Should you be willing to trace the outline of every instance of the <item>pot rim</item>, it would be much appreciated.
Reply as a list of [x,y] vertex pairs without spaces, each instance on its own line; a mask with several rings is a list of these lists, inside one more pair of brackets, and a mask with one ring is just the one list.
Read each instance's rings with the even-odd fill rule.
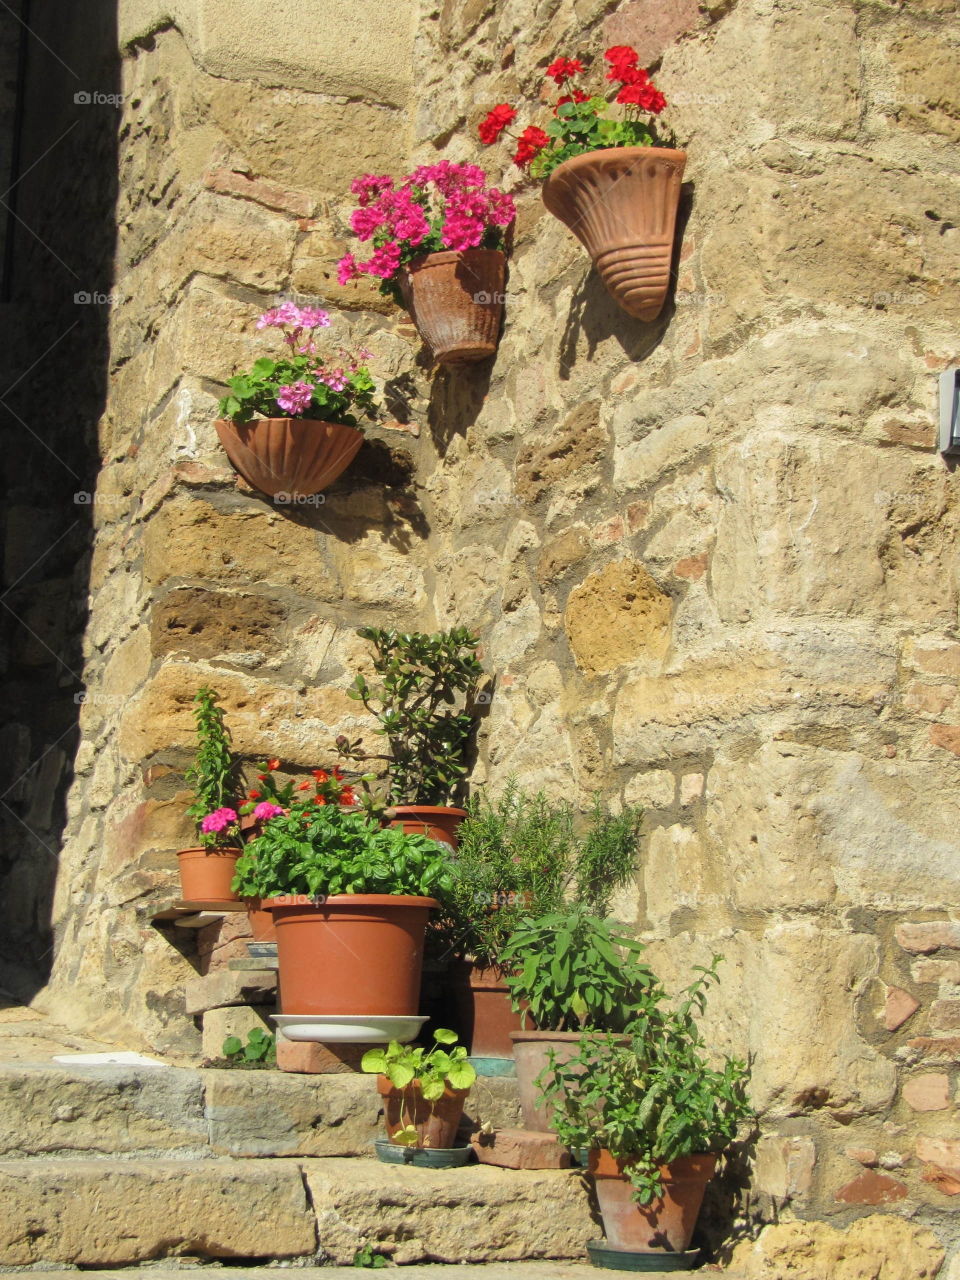
[[[377,1085],[378,1091],[382,1096],[386,1097],[392,1094],[402,1095],[405,1089],[413,1089],[419,1093],[421,1089],[421,1083],[419,1078],[415,1078],[406,1086],[402,1087],[394,1086],[387,1076],[378,1073],[377,1078]],[[438,1102],[450,1098],[464,1098],[470,1093],[470,1087],[463,1089],[454,1089],[446,1083],[442,1099],[434,1100]]]
[[506,260],[506,254],[504,250],[478,248],[480,247],[462,250],[439,250],[416,257],[407,262],[402,269],[409,271],[421,269],[428,262],[432,265],[444,265],[449,262],[461,260],[472,255],[478,255],[498,257]]
[[625,147],[614,147],[596,148],[572,157],[558,165],[544,181],[544,188],[561,172],[569,172],[593,163],[597,156],[630,153],[637,156],[646,155],[655,155],[678,159],[682,168],[688,159],[686,150],[681,148],[643,146]]
[[586,1031],[570,1032],[527,1030],[520,1031],[510,1031],[510,1037],[514,1043],[526,1041],[540,1043],[555,1041],[566,1043],[580,1040]]
[[410,805],[394,805],[388,806],[388,811],[398,814],[424,813],[429,814],[449,814],[466,818],[467,810],[454,806],[418,805],[412,804]]
[[235,431],[252,428],[262,424],[278,423],[287,424],[297,424],[310,427],[319,426],[358,434],[362,436],[363,432],[357,427],[341,423],[334,423],[319,419],[306,419],[300,418],[260,416],[242,424],[235,424],[231,418],[217,418],[215,422]]
[[[615,1158],[607,1148],[589,1148],[587,1171],[593,1176],[604,1178],[624,1178],[623,1170],[637,1158],[631,1157]],[[709,1178],[713,1176],[719,1156],[717,1152],[697,1152],[684,1156],[679,1156],[673,1161],[658,1166],[660,1174],[665,1182],[676,1181],[677,1177],[672,1171],[681,1165],[694,1162],[702,1167],[690,1171],[690,1176],[697,1178],[707,1171],[702,1166],[702,1162],[709,1164]],[[611,1167],[616,1165],[616,1173]]]
[[193,846],[176,851],[177,858],[201,855],[206,856],[226,856],[240,858],[242,851],[238,849],[223,847],[214,847],[210,848],[202,846]]
[[307,909],[324,910],[329,907],[366,907],[387,906],[397,908],[433,909],[439,907],[440,903],[435,899],[421,896],[379,894],[357,895],[344,894],[327,896],[323,902],[315,902],[307,895],[287,894],[270,896],[261,900],[262,907],[269,910],[280,909]]

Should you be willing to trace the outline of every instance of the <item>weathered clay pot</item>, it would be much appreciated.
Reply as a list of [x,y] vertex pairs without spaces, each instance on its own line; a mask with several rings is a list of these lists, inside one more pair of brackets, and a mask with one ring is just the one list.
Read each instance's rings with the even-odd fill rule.
[[662,309],[669,284],[676,216],[687,153],[681,150],[649,147],[619,147],[589,152],[564,162],[553,171],[544,184],[542,195],[547,209],[563,222],[585,246],[611,295],[626,312],[644,321],[654,321]]
[[623,1173],[625,1162],[616,1160],[607,1150],[591,1150],[587,1170],[593,1176],[607,1241],[617,1247],[643,1253],[671,1252],[680,1253],[688,1249],[707,1186],[715,1170],[717,1159],[716,1155],[702,1154],[681,1158],[662,1168],[664,1191],[662,1198],[641,1206],[632,1197],[632,1186]]
[[453,993],[460,1039],[469,1046],[470,1054],[475,1057],[494,1058],[510,1058],[513,1054],[512,1032],[522,1030],[521,1012],[514,1012],[502,970],[495,966],[482,968],[468,961],[457,961],[450,967],[449,982]]
[[534,1083],[541,1071],[549,1065],[549,1051],[553,1049],[557,1063],[564,1063],[577,1054],[581,1032],[546,1032],[521,1030],[510,1032],[516,1066],[520,1105],[525,1129],[537,1132],[552,1132],[549,1122],[553,1107],[548,1107]]
[[220,902],[237,900],[237,895],[230,889],[240,851],[236,849],[198,847],[177,851],[180,874],[182,899],[191,902],[203,901]]
[[293,501],[319,492],[333,483],[353,460],[363,441],[362,433],[353,427],[305,419],[277,418],[260,418],[239,426],[227,419],[219,419],[214,424],[221,443],[235,469],[255,488],[271,496]]
[[386,813],[388,826],[399,826],[408,834],[422,834],[438,842],[448,844],[453,850],[458,847],[457,831],[461,823],[467,815],[465,810],[459,808],[444,806],[397,805],[389,808]]
[[399,278],[404,300],[421,336],[439,363],[452,365],[478,362],[494,355],[497,348],[503,308],[506,268],[506,256],[499,250],[473,249],[432,253],[409,262]]
[[432,1103],[423,1099],[419,1081],[415,1080],[403,1089],[395,1088],[386,1076],[380,1075],[377,1080],[378,1090],[384,1101],[385,1123],[388,1137],[392,1140],[397,1132],[407,1124],[413,1124],[418,1134],[418,1146],[433,1149],[447,1149],[455,1146],[457,1130],[463,1113],[465,1100],[470,1089],[454,1090],[447,1086],[442,1098]]
[[280,987],[284,1014],[331,1016],[414,1016],[418,1014],[425,931],[430,909],[439,905],[433,898],[396,895],[333,895],[317,906],[306,897],[290,896],[267,899],[261,905],[273,914],[277,937]]

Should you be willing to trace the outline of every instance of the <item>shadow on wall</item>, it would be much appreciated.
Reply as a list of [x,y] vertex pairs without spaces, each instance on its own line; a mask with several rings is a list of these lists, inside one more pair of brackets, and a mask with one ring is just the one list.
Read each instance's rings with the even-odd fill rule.
[[0,734],[0,1000],[28,1000],[45,983],[53,958],[51,911],[82,700],[82,651],[98,465],[97,426],[106,399],[107,340],[114,247],[120,81],[115,0],[77,0],[68,6],[11,0],[0,9],[0,92],[5,99],[0,117],[0,222],[4,246],[0,311],[6,324],[0,359],[0,426],[5,496],[0,631],[4,717]]

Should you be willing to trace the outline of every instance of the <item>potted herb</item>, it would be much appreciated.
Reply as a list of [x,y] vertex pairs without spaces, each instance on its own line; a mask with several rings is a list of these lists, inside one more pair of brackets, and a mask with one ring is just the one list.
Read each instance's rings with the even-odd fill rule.
[[433,1032],[435,1044],[429,1049],[391,1042],[388,1047],[369,1050],[361,1061],[362,1071],[378,1075],[378,1089],[383,1099],[388,1142],[376,1142],[378,1157],[385,1163],[418,1163],[441,1168],[467,1163],[471,1153],[470,1145],[456,1146],[455,1141],[467,1094],[476,1078],[475,1069],[466,1061],[467,1049],[457,1044],[457,1035],[452,1031],[440,1028]]
[[229,392],[219,403],[221,418],[214,423],[221,442],[236,470],[254,487],[284,502],[311,495],[331,485],[353,459],[364,440],[357,419],[373,414],[375,386],[365,363],[372,353],[362,350],[355,354],[342,350],[332,358],[319,353],[314,331],[330,326],[329,313],[317,307],[300,308],[289,301],[260,315],[255,327],[280,329],[288,349],[281,358],[261,357],[247,373],[239,373],[228,380]]
[[339,263],[338,278],[342,286],[365,273],[381,280],[380,291],[408,309],[422,337],[440,364],[472,363],[492,356],[496,351],[503,308],[506,263],[505,232],[516,217],[512,197],[487,185],[486,175],[478,166],[444,161],[418,167],[395,185],[393,178],[366,174],[350,185],[360,204],[350,215],[350,226],[359,241],[372,244],[374,253],[363,261],[348,252]]
[[705,1190],[719,1157],[735,1137],[739,1125],[752,1114],[744,1091],[748,1074],[745,1062],[727,1056],[719,1066],[712,1065],[695,1018],[704,1012],[708,985],[717,981],[718,955],[708,968],[696,966],[700,976],[671,1004],[659,980],[650,982],[642,990],[638,1008],[621,1036],[598,1032],[586,1032],[575,1055],[564,1062],[555,1059],[545,1072],[544,1093],[552,1107],[552,1126],[562,1141],[575,1148],[590,1148],[589,1170],[594,1180],[608,1244],[617,1249],[641,1253],[682,1255],[689,1245]]
[[575,1052],[583,1030],[598,1030],[621,1034],[643,1004],[644,992],[654,980],[652,972],[638,957],[644,945],[616,931],[612,925],[580,904],[572,904],[520,923],[503,949],[506,984],[517,1009],[524,1008],[523,1019],[531,1018],[536,1028],[511,1032],[525,1127],[542,1132],[549,1128],[550,1108],[543,1105],[536,1082],[551,1058],[562,1060]]
[[[622,45],[606,49],[607,80],[618,86],[614,101],[624,109],[620,118],[610,115],[610,104],[602,93],[587,93],[577,82],[585,69],[581,60],[559,57],[546,70],[560,92],[546,127],[528,126],[519,136],[513,162],[545,181],[542,198],[548,210],[568,226],[586,248],[610,293],[624,310],[642,320],[653,321],[661,312],[669,283],[675,225],[686,155],[658,130],[656,120],[666,105],[665,97],[656,89],[633,47]],[[495,107],[479,126],[480,139],[486,144],[494,143],[518,113],[506,102]]]
[[504,972],[504,954],[511,934],[525,918],[538,917],[562,909],[568,900],[589,904],[591,911],[604,913],[612,893],[626,881],[635,867],[642,812],[628,807],[617,815],[609,814],[597,796],[585,820],[567,801],[550,799],[542,792],[528,796],[511,778],[495,802],[482,792],[469,802],[468,815],[460,828],[451,909],[458,935],[458,952],[464,958],[450,968],[461,1029],[475,1057],[508,1058],[514,1053],[509,1033],[522,1029],[519,1012],[512,1007]]
[[185,774],[185,780],[193,788],[194,800],[186,812],[196,823],[198,842],[196,847],[178,851],[182,899],[189,901],[230,901],[236,898],[230,886],[241,848],[236,797],[240,786],[239,769],[231,751],[229,734],[217,692],[203,685],[193,699],[197,746],[194,762]]
[[[419,832],[456,848],[456,831],[466,811],[450,803],[461,795],[467,770],[465,758],[475,721],[470,709],[483,670],[474,653],[480,640],[463,627],[433,634],[397,632],[365,627],[357,632],[374,646],[373,670],[380,681],[374,688],[359,674],[348,695],[361,703],[380,723],[375,732],[386,739],[387,754],[374,757],[363,750],[359,739],[351,743],[342,735],[336,743],[344,759],[386,761],[388,778],[385,816],[409,832]],[[368,806],[383,808],[370,794],[368,774],[363,780]]]
[[413,1019],[408,1039],[416,1033],[424,933],[429,913],[450,888],[446,848],[425,837],[381,825],[362,812],[321,801],[297,806],[266,821],[262,834],[247,844],[237,864],[234,888],[242,897],[256,897],[273,914],[277,935],[280,986],[284,1014],[330,1019],[327,1038],[348,1038],[349,1019]]

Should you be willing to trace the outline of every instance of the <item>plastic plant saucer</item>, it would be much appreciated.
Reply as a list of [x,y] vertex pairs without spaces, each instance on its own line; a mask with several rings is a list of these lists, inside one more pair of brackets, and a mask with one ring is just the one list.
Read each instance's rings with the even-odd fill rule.
[[418,1148],[399,1145],[383,1139],[377,1139],[374,1144],[378,1159],[383,1163],[409,1165],[432,1168],[447,1168],[460,1167],[468,1163],[474,1156],[473,1148],[469,1145],[445,1149]]
[[605,1239],[587,1242],[587,1253],[592,1264],[599,1268],[626,1271],[656,1273],[675,1271],[688,1271],[693,1269],[700,1255],[699,1249],[680,1253],[662,1252],[642,1252],[626,1250],[612,1245]]
[[403,1043],[411,1042],[428,1019],[424,1016],[375,1016],[277,1014],[270,1017],[288,1040],[327,1043],[343,1043],[374,1044],[387,1043],[393,1040]]

